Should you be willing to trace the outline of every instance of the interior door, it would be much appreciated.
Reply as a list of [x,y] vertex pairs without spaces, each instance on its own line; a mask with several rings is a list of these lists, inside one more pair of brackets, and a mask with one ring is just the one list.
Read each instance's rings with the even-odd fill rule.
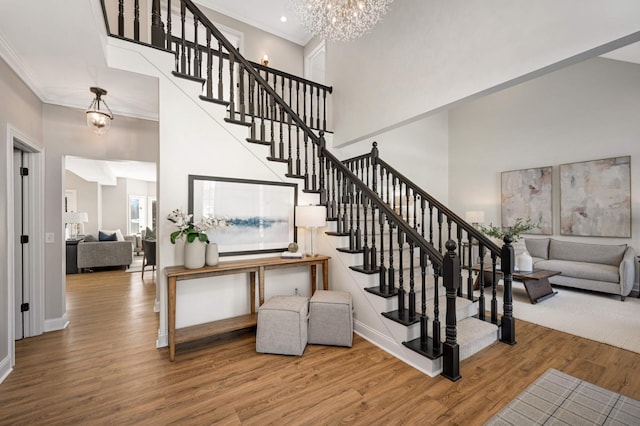
[[29,302],[29,287],[27,270],[28,266],[28,252],[27,248],[28,240],[28,233],[26,227],[26,219],[28,212],[28,186],[26,180],[28,178],[27,157],[28,154],[18,149],[14,149],[13,168],[14,194],[14,263],[14,286],[15,302],[14,306],[15,318],[15,339],[18,340],[29,336],[30,325],[28,312]]

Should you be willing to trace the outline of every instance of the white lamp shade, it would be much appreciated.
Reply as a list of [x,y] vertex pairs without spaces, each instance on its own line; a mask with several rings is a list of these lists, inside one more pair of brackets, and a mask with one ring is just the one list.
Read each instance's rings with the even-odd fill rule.
[[465,220],[470,223],[484,223],[485,218],[484,217],[484,211],[469,211],[465,212]]
[[88,222],[88,216],[87,212],[65,212],[64,217],[65,223],[69,224],[73,224],[84,223]]
[[319,206],[310,205],[306,206],[296,206],[296,226],[301,227],[321,227],[326,225],[326,206]]

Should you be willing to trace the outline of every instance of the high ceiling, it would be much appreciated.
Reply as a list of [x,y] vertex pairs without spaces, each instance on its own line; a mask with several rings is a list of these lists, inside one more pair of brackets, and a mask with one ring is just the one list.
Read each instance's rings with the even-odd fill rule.
[[[100,0],[48,0],[44,1],[0,0],[0,54],[43,102],[60,105],[86,109],[92,98],[89,87],[99,86],[109,90],[105,100],[115,114],[147,119],[158,120],[158,101],[157,82],[152,78],[107,67],[103,51],[104,45],[102,38],[106,33]],[[300,44],[304,44],[310,37],[297,23],[288,8],[288,0],[196,0],[197,3]],[[631,46],[606,56],[616,59],[640,62],[640,46]],[[285,23],[281,22],[282,15],[288,17]],[[84,116],[79,116],[79,120],[84,121]]]

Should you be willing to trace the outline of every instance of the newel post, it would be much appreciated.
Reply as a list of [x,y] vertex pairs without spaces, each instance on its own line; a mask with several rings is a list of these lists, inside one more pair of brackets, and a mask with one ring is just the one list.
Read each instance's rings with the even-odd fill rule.
[[442,270],[443,276],[443,281],[446,291],[446,326],[445,330],[446,338],[443,347],[443,376],[453,381],[457,381],[461,378],[459,370],[460,363],[459,348],[457,341],[456,296],[459,285],[460,267],[460,260],[456,253],[457,244],[452,240],[448,240],[445,245],[447,252],[444,257]]
[[501,253],[501,270],[503,274],[504,295],[503,298],[503,312],[501,328],[501,341],[508,344],[512,345],[516,344],[515,335],[515,320],[513,316],[512,287],[514,266],[515,262],[514,250],[512,244],[513,238],[508,235],[504,237],[504,244]]

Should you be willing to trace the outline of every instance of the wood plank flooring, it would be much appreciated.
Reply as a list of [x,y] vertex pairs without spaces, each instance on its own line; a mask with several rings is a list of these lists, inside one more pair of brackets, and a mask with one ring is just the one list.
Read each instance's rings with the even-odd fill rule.
[[513,346],[498,343],[461,364],[462,379],[454,383],[441,377],[429,378],[357,336],[352,349],[309,345],[302,357],[256,354],[254,332],[240,332],[178,347],[176,363],[168,362],[168,348],[155,349],[159,317],[153,311],[155,287],[150,273],[142,283],[139,272],[110,271],[67,276],[67,307],[70,324],[67,329],[16,342],[17,362],[13,372],[0,386],[0,425],[114,424],[220,424],[224,425],[285,424],[434,424],[481,425],[550,367],[630,397],[640,400],[640,355],[521,321],[517,322],[517,344]]

